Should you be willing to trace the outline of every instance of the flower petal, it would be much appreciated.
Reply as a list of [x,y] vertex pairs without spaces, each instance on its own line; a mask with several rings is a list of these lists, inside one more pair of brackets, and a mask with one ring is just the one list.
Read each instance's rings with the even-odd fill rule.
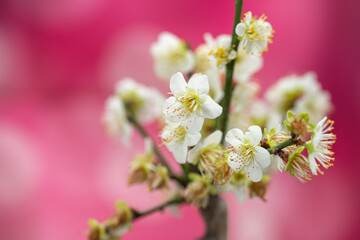
[[283,172],[285,165],[282,159],[277,155],[273,154],[272,156],[271,154],[271,159],[275,164],[280,172]]
[[193,134],[201,131],[204,121],[204,117],[200,116],[196,113],[195,112],[191,114],[191,116],[183,121],[182,124],[188,132],[193,133]]
[[175,95],[178,93],[186,92],[187,90],[186,91],[187,84],[182,74],[183,73],[178,72],[173,75],[172,76],[170,80],[170,88],[171,92]]
[[236,128],[229,130],[228,132],[225,138],[225,139],[230,145],[235,146],[242,142],[244,137],[244,133],[240,129]]
[[239,172],[244,166],[244,162],[245,162],[241,157],[241,156],[234,152],[230,152],[227,158],[227,162],[230,167],[236,172]]
[[190,149],[188,153],[187,160],[188,163],[196,163],[199,157],[200,153],[201,150],[203,145],[201,144],[197,144],[194,148]]
[[241,37],[244,36],[246,27],[245,23],[241,23],[237,24],[237,25],[235,29],[236,34]]
[[311,155],[310,153],[308,157],[309,161],[309,166],[313,175],[317,175],[317,167],[318,169],[314,154],[312,153]]
[[210,96],[206,95],[205,97],[205,101],[201,104],[201,109],[203,110],[203,114],[205,118],[210,119],[214,119],[221,115],[222,111],[222,107],[213,100]]
[[222,136],[222,132],[220,130],[216,130],[216,131],[209,135],[204,141],[204,146],[206,146],[212,143],[219,144],[221,140]]
[[259,144],[259,143],[262,138],[262,132],[260,127],[256,125],[254,125],[249,127],[247,132],[245,134],[245,139],[247,139],[251,145],[255,146]]
[[244,169],[249,178],[254,182],[259,182],[262,178],[262,172],[260,166],[259,166],[253,162],[250,163],[250,164],[244,167]]
[[192,133],[188,132],[185,136],[185,144],[188,146],[193,146],[197,144],[200,140],[201,139],[201,135],[200,132],[194,133]]
[[206,75],[200,73],[196,73],[198,74],[194,74],[190,79],[188,83],[188,87],[192,89],[197,90],[199,94],[208,94],[209,90],[209,83],[207,75]]
[[259,146],[256,146],[255,149],[255,160],[258,165],[262,168],[265,168],[269,166],[271,162],[270,159],[270,154],[266,149]]
[[245,202],[246,198],[246,190],[244,186],[242,185],[236,185],[238,186],[234,186],[234,194],[238,202],[238,203],[243,204]]
[[185,142],[179,142],[173,150],[172,152],[175,158],[179,164],[184,164],[186,161],[188,148]]
[[181,103],[177,101],[175,97],[172,96],[167,99],[166,100],[163,106],[163,112],[165,116],[166,120],[170,121],[168,122],[177,123],[182,121],[187,118],[187,114],[184,113],[185,109],[178,107],[182,104]]

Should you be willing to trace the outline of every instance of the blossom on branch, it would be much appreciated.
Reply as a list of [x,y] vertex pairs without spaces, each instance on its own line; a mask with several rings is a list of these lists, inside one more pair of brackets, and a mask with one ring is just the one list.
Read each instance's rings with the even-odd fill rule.
[[247,175],[252,181],[257,182],[261,180],[262,176],[262,168],[268,167],[270,163],[270,156],[269,152],[265,149],[259,146],[260,141],[262,137],[262,132],[260,126],[250,126],[245,134],[239,129],[233,129],[228,132],[225,139],[230,145],[230,146],[226,153],[229,166],[236,172],[238,172],[242,169],[244,169]]
[[181,73],[175,73],[170,80],[170,89],[173,96],[167,99],[163,107],[163,112],[167,121],[183,125],[185,130],[194,133],[200,132],[204,122],[204,118],[211,119],[217,118],[222,113],[222,107],[218,104],[208,95],[209,89],[209,85],[207,76],[202,74],[196,74],[191,77],[187,84]]
[[159,78],[167,80],[174,74],[177,72],[189,73],[193,70],[195,62],[195,58],[193,52],[189,49],[184,41],[180,39],[176,36],[171,33],[167,32],[162,32],[159,36],[157,42],[151,45],[150,52],[154,60],[154,70],[156,74]]
[[244,19],[237,25],[235,30],[240,39],[240,47],[244,49],[247,52],[251,54],[257,54],[261,55],[265,51],[267,50],[268,43],[272,43],[273,32],[274,32],[270,23],[265,21],[267,18],[264,14],[259,18],[253,17],[250,11],[243,15],[245,15]]

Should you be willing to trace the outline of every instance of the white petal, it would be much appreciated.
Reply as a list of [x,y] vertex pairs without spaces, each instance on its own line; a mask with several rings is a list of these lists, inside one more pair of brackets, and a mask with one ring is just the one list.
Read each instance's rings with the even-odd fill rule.
[[236,172],[239,172],[244,166],[244,162],[237,153],[231,152],[230,152],[228,156],[227,161],[228,165]]
[[260,127],[255,125],[249,127],[247,132],[245,134],[245,139],[247,139],[251,145],[255,146],[259,144],[259,143],[262,138],[262,132]]
[[192,133],[196,133],[201,131],[204,122],[204,118],[203,116],[199,116],[198,114],[194,112],[191,116],[183,121],[182,124],[188,132]]
[[271,162],[270,158],[270,154],[266,149],[259,146],[256,146],[255,149],[255,160],[257,163],[261,168],[265,168],[269,166]]
[[245,32],[246,26],[244,23],[240,23],[238,24],[237,25],[235,31],[237,35],[241,37],[244,36]]
[[202,146],[204,145],[200,144],[197,144],[194,148],[190,149],[188,153],[187,160],[188,163],[192,163],[196,162],[196,161],[198,158],[200,154],[201,149],[202,151]]
[[174,103],[176,102],[176,98],[172,96],[172,97],[167,98],[164,103],[163,106],[163,112],[165,116],[169,114],[170,112],[169,110]]
[[170,80],[170,89],[173,94],[176,95],[177,93],[186,92],[187,83],[186,82],[183,76],[180,72],[178,72],[173,75],[172,76]]
[[317,164],[315,159],[314,154],[309,154],[308,158],[309,160],[309,166],[313,175],[317,175]]
[[205,100],[201,105],[201,109],[203,110],[204,117],[208,119],[214,119],[221,115],[222,111],[222,107],[213,100],[210,96],[206,95]]
[[262,178],[262,172],[260,167],[252,162],[252,163],[244,167],[244,169],[249,178],[254,182],[259,182]]
[[243,131],[237,128],[235,128],[228,131],[228,132],[225,138],[225,139],[230,145],[235,146],[242,142],[244,137]]
[[271,154],[271,159],[274,163],[275,161],[275,163],[277,167],[280,172],[283,172],[285,165],[282,159],[277,155],[273,154],[272,156]]
[[222,136],[222,132],[220,130],[216,130],[216,131],[209,135],[204,141],[204,146],[206,146],[212,143],[219,144],[221,140]]
[[188,87],[192,89],[197,90],[199,94],[208,94],[209,90],[209,83],[208,78],[206,75],[199,73],[195,74],[190,78],[190,79],[188,83]]
[[186,162],[188,148],[185,142],[179,142],[175,148],[174,148],[172,152],[174,156],[178,163],[183,164]]
[[234,187],[234,194],[237,200],[240,204],[243,204],[245,202],[246,198],[246,190],[244,186],[243,185],[239,185]]
[[193,134],[193,133],[188,132],[185,136],[185,144],[188,146],[193,146],[195,145],[200,141],[201,137],[201,136],[200,132],[198,132]]

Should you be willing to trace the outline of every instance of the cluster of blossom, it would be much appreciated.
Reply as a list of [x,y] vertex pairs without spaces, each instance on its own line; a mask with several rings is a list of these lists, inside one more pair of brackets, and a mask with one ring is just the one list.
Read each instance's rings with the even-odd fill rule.
[[[314,73],[310,72],[303,75],[292,75],[282,78],[265,92],[264,99],[257,98],[261,88],[253,76],[262,68],[263,62],[262,53],[266,51],[273,35],[272,27],[263,14],[259,19],[248,12],[235,29],[236,37],[240,42],[236,47],[233,43],[234,36],[223,34],[214,38],[208,33],[204,35],[205,42],[193,51],[186,42],[168,32],[161,33],[157,41],[151,47],[150,51],[154,61],[154,71],[159,78],[169,80],[171,96],[165,100],[157,90],[142,85],[130,79],[124,79],[116,85],[115,94],[108,99],[103,119],[107,130],[110,134],[121,136],[124,142],[129,142],[132,126],[136,127],[142,135],[146,136],[141,125],[157,119],[162,124],[161,137],[162,142],[183,168],[183,175],[176,175],[163,160],[157,146],[148,137],[144,155],[137,156],[132,164],[128,181],[129,184],[147,183],[150,191],[157,189],[166,189],[170,179],[177,183],[179,190],[176,194],[188,202],[196,206],[206,208],[210,195],[233,192],[240,203],[244,202],[247,195],[259,197],[264,200],[270,174],[277,170],[281,172],[288,172],[304,183],[312,179],[312,175],[324,174],[320,167],[328,168],[334,159],[331,149],[336,139],[332,131],[334,122],[325,117],[332,108],[329,93],[323,90]],[[224,94],[225,68],[230,62],[234,64],[232,79],[232,92]],[[226,133],[220,129],[225,98],[229,97],[229,93],[231,101]],[[106,235],[107,228],[101,228],[99,224],[93,224],[92,230]],[[89,239],[108,239],[105,237]]]

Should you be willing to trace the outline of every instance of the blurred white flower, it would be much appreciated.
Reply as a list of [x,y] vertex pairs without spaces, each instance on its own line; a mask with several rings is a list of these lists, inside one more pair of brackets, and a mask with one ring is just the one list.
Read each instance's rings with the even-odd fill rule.
[[238,81],[239,82],[243,82],[249,80],[252,76],[254,74],[260,70],[262,68],[263,64],[263,60],[262,56],[255,55],[249,54],[239,46],[235,63],[234,72],[234,79]]
[[269,22],[265,21],[267,17],[263,15],[258,19],[255,17],[253,17],[251,12],[246,12],[243,20],[237,25],[235,30],[237,35],[241,38],[240,47],[244,49],[247,52],[251,54],[261,54],[267,50],[268,43],[272,43],[273,32],[272,27]]
[[162,115],[162,105],[165,99],[159,91],[154,88],[148,87],[141,84],[130,78],[125,78],[116,83],[115,89],[115,93],[123,102],[126,109],[131,112],[138,121],[142,123],[146,123],[152,121],[156,119]]
[[284,115],[289,110],[293,111],[295,114],[299,114],[303,112],[307,112],[313,121],[318,121],[324,117],[332,108],[332,105],[330,99],[330,94],[326,91],[323,90],[320,84],[317,80],[316,74],[312,72],[309,72],[301,76],[295,75],[290,75],[282,78],[265,93],[265,97],[267,101],[279,114]]
[[112,96],[107,99],[107,100],[105,104],[105,111],[103,115],[103,122],[105,125],[106,130],[109,135],[116,135],[120,136],[124,143],[128,143],[128,141],[131,135],[132,129],[131,125],[130,124],[127,119],[127,116],[125,108],[123,103],[118,97]]
[[311,141],[305,144],[308,151],[308,156],[310,164],[310,168],[312,172],[312,174],[317,175],[318,172],[323,174],[318,165],[317,162],[321,164],[326,169],[334,164],[331,163],[331,161],[334,161],[333,155],[334,153],[330,150],[335,142],[337,137],[330,131],[334,129],[333,128],[334,121],[329,120],[325,116],[316,126],[311,138]]
[[242,169],[244,169],[247,175],[253,182],[259,182],[262,178],[262,168],[268,167],[270,163],[270,155],[268,151],[262,147],[258,146],[262,137],[262,132],[260,126],[250,126],[245,134],[239,129],[233,129],[228,132],[225,139],[230,144],[229,148],[227,152],[227,158],[229,166],[236,172],[238,172]]
[[169,122],[176,123],[183,125],[188,132],[196,133],[200,131],[204,122],[204,118],[211,119],[217,118],[222,113],[222,107],[218,104],[208,95],[209,89],[209,85],[207,76],[202,74],[194,74],[187,83],[181,73],[175,73],[170,80],[170,89],[173,96],[167,99],[164,105],[163,110],[165,117]]
[[192,51],[187,47],[185,42],[176,36],[171,33],[167,32],[163,32],[159,34],[158,41],[151,45],[150,52],[154,60],[154,70],[157,76],[162,79],[168,80],[174,73],[178,72],[189,73],[193,70],[195,63],[195,57]]
[[193,134],[185,130],[185,128],[181,125],[175,128],[169,125],[166,125],[161,134],[162,141],[169,150],[169,151],[173,153],[174,156],[178,163],[182,164],[186,162],[188,150],[188,146],[193,146],[197,144],[200,140],[202,135],[198,132]]
[[195,50],[196,62],[195,68],[195,72],[204,74],[208,76],[209,84],[209,95],[217,102],[218,102],[222,99],[224,94],[223,90],[221,86],[221,75],[223,74],[217,67],[215,61],[212,61],[211,56],[208,54],[211,50],[207,44],[202,44]]
[[204,36],[205,41],[210,50],[209,54],[214,62],[216,62],[216,66],[220,69],[224,67],[230,61],[235,59],[237,54],[235,50],[232,49],[231,42],[231,35],[223,34],[219,35],[215,40],[210,33],[206,33]]

